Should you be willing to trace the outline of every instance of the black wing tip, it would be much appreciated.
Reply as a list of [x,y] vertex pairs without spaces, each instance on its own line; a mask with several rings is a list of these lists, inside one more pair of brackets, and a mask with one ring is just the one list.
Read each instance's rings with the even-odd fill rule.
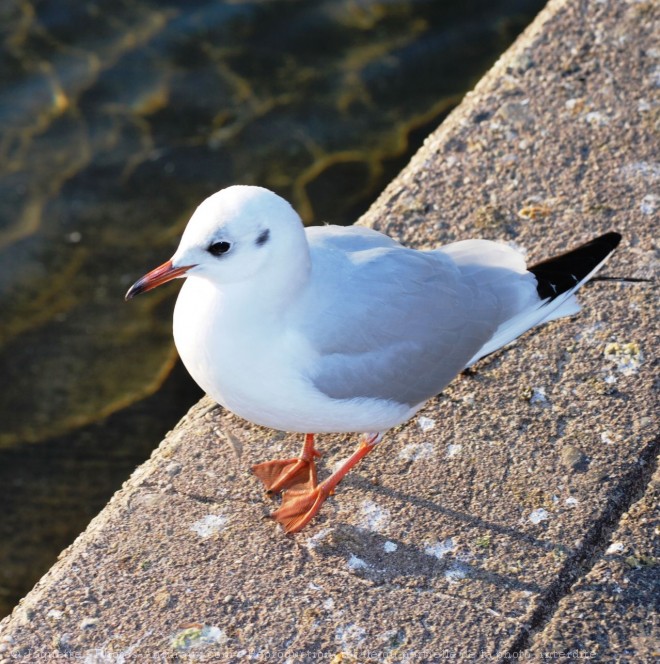
[[611,231],[596,238],[592,241],[595,244],[601,244],[605,247],[609,247],[609,250],[612,251],[619,245],[622,239],[622,236],[619,232]]
[[591,252],[595,250],[598,253],[602,253],[603,259],[618,247],[622,239],[622,235],[619,233],[614,231],[610,231],[599,236],[577,247],[573,250],[561,255],[566,255],[580,251],[585,252],[585,250]]
[[573,288],[597,268],[616,248],[622,239],[622,235],[618,232],[610,231],[591,240],[584,244],[562,254],[553,257],[528,268],[537,278],[537,292],[542,299],[553,299]]

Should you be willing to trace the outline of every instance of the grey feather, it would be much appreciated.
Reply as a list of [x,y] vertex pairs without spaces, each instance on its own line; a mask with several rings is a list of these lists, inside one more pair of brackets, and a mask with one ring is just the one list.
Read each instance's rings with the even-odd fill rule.
[[[410,250],[368,229],[357,237],[340,228],[327,227],[308,233],[314,268],[320,274],[333,272],[333,284],[325,288],[321,278],[312,278],[315,287],[302,304],[307,312],[303,332],[318,355],[314,374],[309,377],[314,386],[329,397],[338,399],[377,398],[415,406],[438,394],[491,337],[497,328],[527,296],[511,294],[520,289],[524,277],[510,267],[512,250],[505,246],[491,264],[472,271],[467,260],[462,268],[447,252]],[[514,288],[498,288],[499,283],[514,283]],[[495,255],[503,245],[485,244],[497,247]],[[484,288],[484,282],[494,286]]]

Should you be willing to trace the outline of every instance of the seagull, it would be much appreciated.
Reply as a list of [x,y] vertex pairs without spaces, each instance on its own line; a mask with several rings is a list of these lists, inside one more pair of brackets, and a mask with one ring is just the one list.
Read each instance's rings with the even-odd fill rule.
[[[312,520],[346,474],[379,444],[386,430],[408,420],[456,376],[475,362],[508,344],[533,327],[580,311],[575,292],[598,271],[621,240],[619,233],[608,232],[568,252],[527,268],[520,252],[505,244],[480,239],[462,240],[429,251],[406,248],[392,238],[368,227],[327,225],[306,228],[289,202],[263,187],[236,185],[221,190],[202,202],[192,216],[171,259],[139,279],[126,293],[126,300],[176,278],[186,278],[175,305],[173,325],[174,341],[185,366],[198,385],[222,406],[254,424],[306,435],[298,457],[268,461],[251,468],[270,494],[281,494],[281,505],[271,516],[289,533],[298,532]],[[317,480],[315,435],[325,433],[362,433],[358,448],[324,481]]]

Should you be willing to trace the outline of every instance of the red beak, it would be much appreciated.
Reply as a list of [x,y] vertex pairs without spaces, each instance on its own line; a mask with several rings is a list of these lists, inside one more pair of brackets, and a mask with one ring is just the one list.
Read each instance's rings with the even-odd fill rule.
[[173,279],[184,275],[190,269],[195,266],[193,265],[174,268],[170,260],[146,274],[132,285],[125,296],[125,300],[128,300],[139,294],[155,288]]

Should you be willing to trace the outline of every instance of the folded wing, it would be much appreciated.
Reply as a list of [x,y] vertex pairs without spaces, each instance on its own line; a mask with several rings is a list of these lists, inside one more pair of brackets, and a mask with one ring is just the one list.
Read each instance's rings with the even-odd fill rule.
[[[331,287],[313,278],[303,330],[318,356],[314,372],[309,378],[317,389],[335,399],[377,398],[414,406],[438,394],[488,341],[502,323],[533,299],[538,300],[534,277],[526,271],[522,257],[508,246],[477,240],[478,247],[454,246],[456,250],[417,251],[405,248],[375,232],[361,233],[353,242],[347,232],[332,226],[315,230],[310,240],[315,268],[319,274],[334,274]],[[473,257],[476,249],[483,259],[477,267],[460,258],[461,251]]]

